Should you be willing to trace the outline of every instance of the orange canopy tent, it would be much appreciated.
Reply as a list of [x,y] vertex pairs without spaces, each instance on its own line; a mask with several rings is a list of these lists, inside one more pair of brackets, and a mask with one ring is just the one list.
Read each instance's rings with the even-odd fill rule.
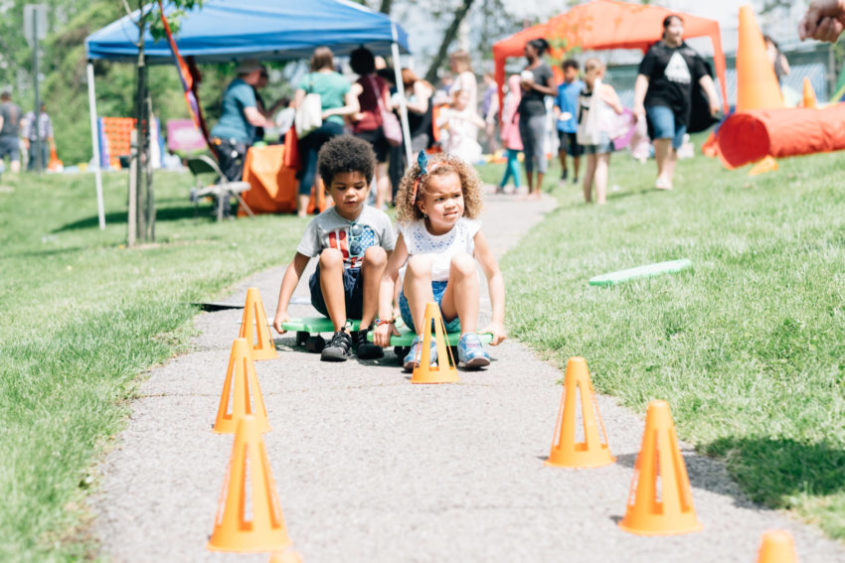
[[621,48],[646,50],[662,36],[662,20],[669,14],[677,13],[684,20],[684,37],[709,36],[713,44],[715,69],[720,83],[723,104],[726,115],[728,110],[725,75],[725,60],[722,48],[718,21],[672,11],[658,6],[635,4],[613,0],[594,0],[588,3],[576,6],[567,12],[553,18],[546,22],[523,30],[494,44],[495,75],[498,86],[500,99],[503,99],[503,88],[505,80],[505,60],[509,57],[522,57],[525,44],[532,39],[544,38],[552,44],[552,55],[559,55],[577,47],[583,50],[597,50]]

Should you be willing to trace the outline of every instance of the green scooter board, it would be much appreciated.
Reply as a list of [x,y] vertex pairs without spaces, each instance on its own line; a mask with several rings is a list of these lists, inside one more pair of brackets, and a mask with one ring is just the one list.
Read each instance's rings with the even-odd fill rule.
[[[325,346],[325,340],[319,333],[334,333],[334,326],[330,318],[321,316],[317,317],[293,318],[282,324],[282,328],[286,331],[296,331],[296,346],[305,346],[308,351],[314,353],[320,352]],[[357,331],[360,324],[360,320],[350,320],[346,321],[351,331]]]
[[[390,345],[396,347],[410,347],[417,336],[415,332],[402,325],[397,325],[397,329],[400,334],[391,336]],[[447,333],[447,342],[450,347],[457,346],[460,339],[460,332]],[[487,346],[492,340],[492,333],[479,333],[480,341]],[[367,336],[369,341],[373,341],[373,335],[371,331]]]
[[688,259],[677,260],[657,263],[637,267],[604,274],[591,278],[588,283],[592,286],[609,286],[637,279],[653,277],[664,274],[675,273],[685,270],[692,267],[692,262]]

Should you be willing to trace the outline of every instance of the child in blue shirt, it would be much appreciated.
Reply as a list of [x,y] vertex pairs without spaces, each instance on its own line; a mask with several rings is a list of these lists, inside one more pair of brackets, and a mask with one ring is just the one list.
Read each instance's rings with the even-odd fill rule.
[[559,158],[561,166],[561,182],[565,182],[568,176],[567,159],[567,154],[572,157],[574,170],[573,183],[577,184],[580,164],[581,149],[576,140],[577,124],[577,102],[578,96],[584,87],[584,82],[578,79],[579,71],[579,64],[573,59],[566,59],[562,64],[564,76],[564,82],[559,85],[554,105],[557,118],[557,129],[559,140]]

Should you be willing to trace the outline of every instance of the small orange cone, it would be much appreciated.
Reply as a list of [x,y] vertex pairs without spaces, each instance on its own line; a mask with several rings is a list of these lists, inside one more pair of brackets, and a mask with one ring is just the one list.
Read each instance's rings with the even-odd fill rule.
[[239,335],[240,338],[246,338],[251,345],[252,356],[254,360],[277,359],[277,352],[270,331],[263,303],[258,288],[249,288],[247,294]]
[[262,552],[281,551],[292,544],[288,536],[258,419],[248,414],[238,424],[231,456],[223,486],[214,523],[214,529],[206,548],[212,551]]
[[648,406],[645,429],[641,449],[636,460],[626,513],[619,525],[623,530],[640,535],[666,535],[681,534],[701,530],[702,526],[697,518],[693,504],[691,490],[685,464],[680,451],[669,406],[665,401],[651,401]]
[[814,109],[818,109],[817,99],[811,83],[809,77],[805,77],[803,83],[803,95],[801,107]]
[[216,421],[212,430],[217,433],[234,433],[241,418],[248,415],[254,415],[258,422],[258,426],[261,432],[266,432],[271,429],[269,423],[263,398],[246,338],[239,338],[234,340],[217,414]]
[[767,54],[763,37],[757,24],[752,7],[748,5],[742,5],[739,10],[739,34],[736,60],[737,82],[737,94],[736,111],[742,111],[756,109],[768,109],[785,107],[782,94],[774,71],[774,67]]
[[327,207],[324,184],[321,179],[315,177],[315,179],[310,196],[309,202],[306,208],[307,213],[311,214],[316,211],[319,213],[323,212]]
[[[446,341],[446,332],[439,306],[436,302],[426,304],[422,347],[418,347],[419,355],[415,362],[415,366],[412,374],[411,383],[425,384],[452,383],[459,381],[456,365],[450,348]],[[432,367],[430,362],[431,330],[432,321],[434,322],[435,334],[435,344],[439,360],[437,366]],[[448,358],[448,362],[444,367],[443,362]]]
[[770,155],[769,155],[755,163],[749,171],[747,176],[754,176],[769,172],[776,171],[779,169],[778,162]]
[[[612,463],[616,460],[610,453],[606,432],[595,399],[593,388],[585,359],[581,357],[573,357],[568,360],[565,376],[564,388],[556,424],[555,433],[549,457],[545,463],[552,466],[578,468],[598,467]],[[578,408],[578,398],[576,394],[580,394],[580,403],[585,441],[576,443],[576,420]]]
[[758,552],[757,563],[797,563],[798,561],[793,538],[789,532],[784,530],[774,530],[763,533],[762,541]]

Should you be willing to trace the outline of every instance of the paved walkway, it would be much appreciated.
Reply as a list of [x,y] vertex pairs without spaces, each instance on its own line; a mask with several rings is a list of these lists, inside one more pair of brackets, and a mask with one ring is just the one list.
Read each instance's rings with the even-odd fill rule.
[[[621,532],[615,524],[623,513],[643,428],[642,415],[620,407],[609,397],[597,398],[617,464],[592,470],[568,470],[545,467],[541,460],[548,454],[561,394],[561,373],[513,340],[490,350],[495,360],[488,371],[462,374],[459,385],[412,386],[390,352],[381,362],[320,363],[319,356],[294,348],[292,334],[278,338],[279,359],[256,363],[273,431],[264,435],[290,537],[306,562],[443,561],[732,561],[754,562],[762,531],[784,527],[793,533],[802,563],[845,561],[845,547],[781,514],[755,506],[745,499],[719,463],[684,449],[702,532],[676,537],[644,538]],[[194,351],[152,370],[140,387],[127,428],[102,466],[100,492],[93,502],[97,516],[94,527],[105,557],[119,561],[265,561],[268,556],[215,554],[205,551],[233,438],[211,433],[233,338],[237,337],[240,310],[198,314]],[[484,229],[499,257],[515,244],[553,202],[519,202],[508,196],[488,196]],[[269,316],[274,310],[283,268],[275,268],[247,279],[228,296],[232,302],[243,302],[247,286],[259,287]],[[293,301],[307,304],[307,290],[302,282]],[[310,305],[291,306],[293,315],[309,315]]]

